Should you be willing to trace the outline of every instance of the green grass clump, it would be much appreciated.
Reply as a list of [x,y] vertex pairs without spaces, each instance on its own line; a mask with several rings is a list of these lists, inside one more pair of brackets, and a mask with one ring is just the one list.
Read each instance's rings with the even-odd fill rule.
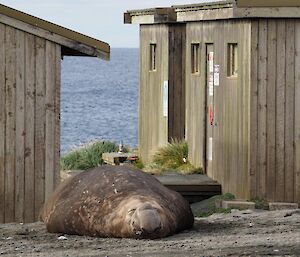
[[207,200],[208,202],[206,207],[196,213],[195,214],[196,217],[207,217],[213,214],[218,213],[230,213],[232,209],[228,208],[223,208],[219,207],[221,201],[230,201],[235,199],[235,197],[233,194],[229,193],[224,193],[226,194],[214,196]]
[[172,140],[172,142],[167,144],[165,147],[161,147],[156,153],[153,158],[154,163],[155,163],[163,167],[170,169],[175,169],[185,164],[184,158],[187,159],[188,155],[188,144],[184,141]]
[[255,203],[255,208],[258,209],[265,210],[269,210],[269,205],[267,201],[258,197],[257,197],[253,199],[250,200]]
[[205,218],[210,216],[216,213],[225,213],[223,214],[231,213],[231,209],[229,208],[215,208],[209,211],[204,212],[200,212],[195,215],[196,217]]
[[118,145],[112,142],[106,141],[94,141],[75,149],[63,156],[61,158],[60,162],[62,170],[85,170],[91,168],[97,167],[103,164],[102,154],[108,152],[114,152],[118,151]]
[[138,160],[133,163],[133,164],[136,168],[141,169],[141,170],[145,168],[144,164],[143,163],[139,158]]
[[173,140],[165,146],[160,148],[153,157],[153,163],[149,166],[155,168],[153,169],[161,172],[166,171],[174,170],[180,173],[185,174],[199,173],[203,173],[202,169],[196,168],[188,162],[188,146],[187,142],[177,140]]

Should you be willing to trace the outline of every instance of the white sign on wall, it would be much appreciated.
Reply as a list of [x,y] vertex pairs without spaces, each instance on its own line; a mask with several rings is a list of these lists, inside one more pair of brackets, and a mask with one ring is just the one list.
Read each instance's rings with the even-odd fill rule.
[[209,96],[213,96],[214,94],[214,79],[213,74],[210,74],[209,77]]
[[214,52],[209,52],[209,72],[213,73],[214,71],[214,64],[213,66],[214,62]]
[[208,156],[208,160],[211,161],[213,160],[213,139],[211,136],[209,139],[209,145]]
[[220,84],[220,65],[214,65],[214,86],[219,86]]
[[168,81],[164,81],[163,88],[163,115],[164,117],[168,117]]

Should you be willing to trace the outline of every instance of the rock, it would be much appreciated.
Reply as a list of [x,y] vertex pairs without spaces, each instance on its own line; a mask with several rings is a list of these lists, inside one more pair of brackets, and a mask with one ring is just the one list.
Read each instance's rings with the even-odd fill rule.
[[254,210],[255,208],[255,204],[254,202],[242,201],[222,201],[222,208],[231,209],[248,210]]
[[58,239],[59,240],[67,240],[67,237],[63,236],[59,236]]
[[296,203],[291,203],[275,202],[271,202],[273,203],[269,203],[269,209],[270,211],[281,210],[287,210],[298,209],[298,204]]

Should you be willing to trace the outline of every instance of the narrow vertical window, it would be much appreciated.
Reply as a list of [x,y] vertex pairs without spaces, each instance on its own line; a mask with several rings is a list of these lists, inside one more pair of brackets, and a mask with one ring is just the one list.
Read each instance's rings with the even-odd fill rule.
[[192,74],[196,74],[199,73],[199,60],[200,44],[198,43],[192,43],[191,46],[191,70]]
[[236,43],[230,43],[228,44],[227,57],[228,58],[227,65],[227,73],[228,77],[237,76],[238,74],[238,44]]
[[155,71],[156,69],[156,44],[150,44],[150,71]]

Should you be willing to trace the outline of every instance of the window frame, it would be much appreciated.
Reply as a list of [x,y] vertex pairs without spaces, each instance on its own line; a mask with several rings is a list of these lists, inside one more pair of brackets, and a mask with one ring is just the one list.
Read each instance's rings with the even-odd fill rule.
[[149,71],[152,72],[156,72],[157,70],[157,44],[155,43],[150,43],[149,50],[150,48],[150,54],[149,67]]
[[201,51],[201,46],[200,42],[192,42],[191,45],[191,74],[194,75],[200,75],[200,65],[201,57],[200,59]]
[[238,43],[236,42],[230,42],[232,43],[227,43],[227,77],[231,78],[235,78],[238,77],[239,69],[239,62],[238,64],[239,58],[238,60],[239,54],[239,50]]

